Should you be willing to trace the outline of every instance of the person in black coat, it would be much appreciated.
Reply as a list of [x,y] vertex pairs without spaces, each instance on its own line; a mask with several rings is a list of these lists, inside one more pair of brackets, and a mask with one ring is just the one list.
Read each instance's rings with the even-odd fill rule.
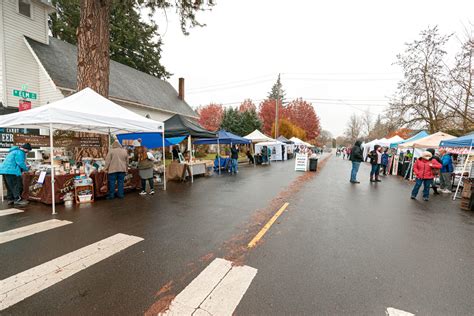
[[[433,159],[440,163],[442,166],[442,162],[440,158],[436,155],[435,154],[435,149],[431,148],[430,148],[426,150],[432,154],[432,158],[429,160],[433,160]],[[440,193],[438,191],[438,187],[435,182],[434,180],[432,183],[432,188],[434,192],[435,195],[439,195]]]
[[363,160],[363,156],[362,147],[361,149],[362,142],[359,140],[357,140],[352,148],[351,153],[349,159],[351,160],[352,164],[352,168],[351,173],[350,182],[356,184],[360,183],[357,179],[357,174],[360,167],[360,165]]
[[371,166],[372,166],[370,174],[370,182],[382,182],[379,178],[380,169],[382,160],[382,147],[379,145],[375,145],[373,150],[370,152],[368,156],[370,159]]

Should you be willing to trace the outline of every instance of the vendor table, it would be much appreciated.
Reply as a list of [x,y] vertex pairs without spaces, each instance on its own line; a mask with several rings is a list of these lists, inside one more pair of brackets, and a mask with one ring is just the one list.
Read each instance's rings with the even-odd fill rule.
[[207,167],[208,165],[212,166],[212,161],[198,161],[191,163],[179,163],[174,161],[167,167],[166,174],[168,180],[179,180],[183,181],[187,176],[191,176],[191,172],[193,176],[198,175],[208,175]]
[[[43,184],[38,183],[39,175],[24,173],[23,176],[23,198],[28,200],[41,202],[47,204],[51,204],[52,202],[51,179],[49,175],[46,176]],[[74,181],[75,175],[66,174],[68,175],[55,175],[55,198],[57,203],[62,203],[66,194],[70,192],[74,193]],[[95,198],[102,197],[107,195],[107,174],[104,172],[97,172],[90,175],[93,181],[94,187],[94,194]],[[124,187],[127,191],[135,189],[140,187],[140,178],[138,173],[138,169],[130,169],[125,179]]]

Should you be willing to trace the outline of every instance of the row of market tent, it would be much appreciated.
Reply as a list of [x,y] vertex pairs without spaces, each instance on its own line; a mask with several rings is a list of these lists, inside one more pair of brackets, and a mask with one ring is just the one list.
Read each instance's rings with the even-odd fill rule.
[[420,131],[419,133],[405,140],[398,136],[387,139],[386,138],[373,140],[373,141],[363,144],[364,161],[369,153],[376,145],[397,150],[397,153],[404,152],[410,150],[413,155],[407,173],[411,173],[414,161],[414,159],[420,157],[423,151],[429,148],[437,149],[442,148],[446,149],[450,153],[463,156],[462,167],[458,170],[459,178],[453,200],[456,199],[462,181],[467,172],[471,178],[474,176],[468,164],[472,164],[474,140],[474,132],[460,137],[456,137],[443,132],[437,132],[431,135],[424,131]]
[[[193,121],[179,115],[174,116],[164,122],[157,121],[137,114],[105,98],[88,87],[76,93],[55,102],[26,111],[0,116],[0,126],[4,128],[37,128],[49,131],[50,146],[50,152],[54,154],[54,130],[62,130],[109,135],[109,145],[111,137],[117,137],[120,141],[141,138],[143,146],[150,148],[163,148],[181,143],[187,138],[189,148],[193,145],[208,144],[226,145],[243,144],[254,144],[256,149],[260,146],[312,146],[299,139],[293,138],[289,140],[283,137],[276,140],[269,137],[257,130],[245,137],[238,136],[224,130],[213,132],[206,130]],[[51,174],[52,204],[52,211],[55,215],[55,169],[53,159],[51,159],[50,170]],[[166,173],[163,184],[166,191]]]

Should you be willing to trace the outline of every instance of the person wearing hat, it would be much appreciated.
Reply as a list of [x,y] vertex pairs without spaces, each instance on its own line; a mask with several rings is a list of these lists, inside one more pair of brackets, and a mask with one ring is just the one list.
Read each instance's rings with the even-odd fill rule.
[[26,164],[26,154],[33,149],[29,143],[26,143],[20,147],[16,146],[11,147],[4,161],[0,166],[0,174],[4,176],[6,184],[8,205],[23,206],[27,205],[28,201],[22,199],[21,194],[22,196],[23,188],[22,173],[28,170],[29,168]]
[[416,182],[411,194],[411,199],[416,199],[420,188],[423,184],[423,200],[428,202],[429,198],[429,192],[434,178],[434,174],[433,169],[441,169],[442,165],[435,159],[431,159],[433,155],[428,151],[424,151],[421,156],[414,164],[414,171],[416,178]]

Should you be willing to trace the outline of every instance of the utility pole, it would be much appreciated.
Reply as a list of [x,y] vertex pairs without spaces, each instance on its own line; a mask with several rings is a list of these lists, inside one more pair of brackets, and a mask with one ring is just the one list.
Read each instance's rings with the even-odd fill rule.
[[275,139],[278,138],[279,128],[278,124],[279,120],[278,112],[279,110],[278,106],[279,98],[279,90],[278,88],[277,99],[275,101],[276,105],[275,120]]

